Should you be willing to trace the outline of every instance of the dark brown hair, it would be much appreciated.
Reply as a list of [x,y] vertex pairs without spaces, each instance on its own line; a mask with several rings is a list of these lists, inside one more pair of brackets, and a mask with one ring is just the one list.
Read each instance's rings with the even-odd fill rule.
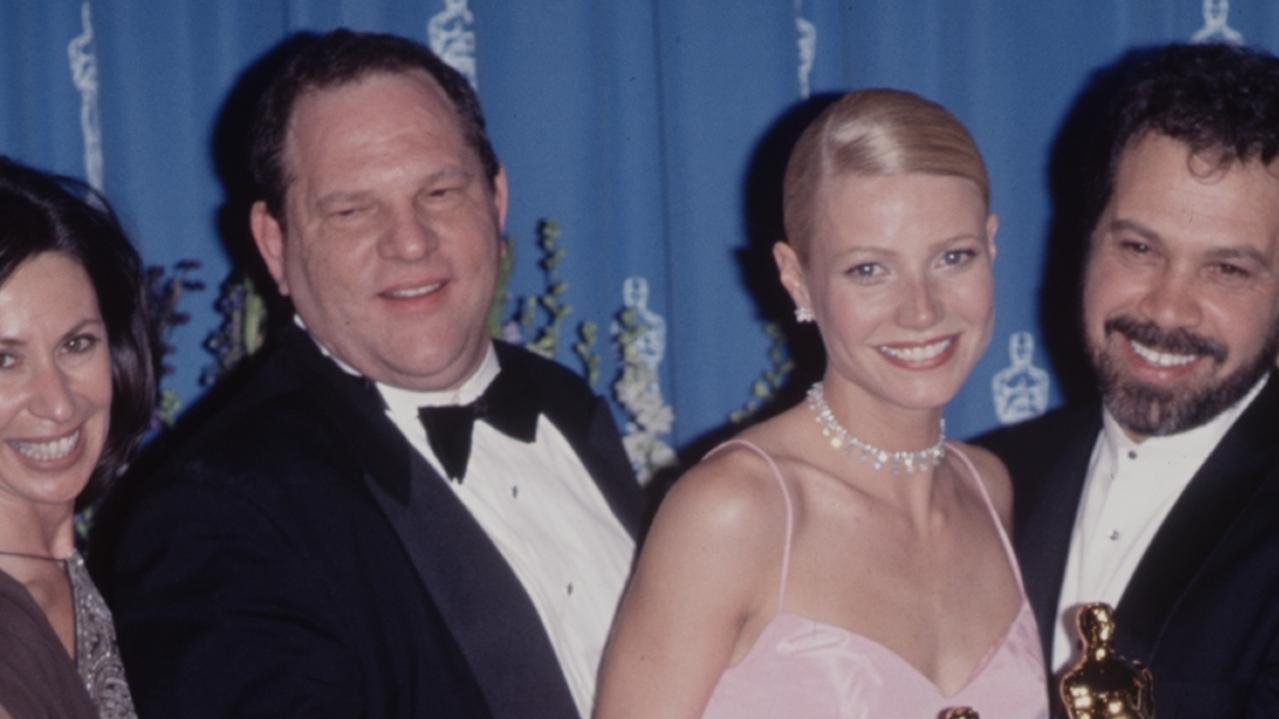
[[81,505],[97,496],[125,464],[149,424],[155,404],[156,382],[152,333],[140,260],[105,200],[82,182],[36,170],[0,156],[0,285],[25,262],[45,253],[59,253],[76,260],[85,270],[93,287],[107,331],[113,391],[109,427],[104,449],[87,486],[79,499]]
[[272,216],[283,226],[285,219],[283,209],[285,195],[290,181],[284,161],[284,146],[290,119],[298,99],[306,93],[355,82],[372,74],[424,72],[437,83],[452,103],[469,146],[476,152],[491,185],[501,168],[488,136],[477,96],[465,77],[441,60],[428,48],[411,40],[388,34],[355,32],[342,28],[317,37],[291,56],[281,71],[273,79],[259,102],[251,133],[250,168],[258,193]]

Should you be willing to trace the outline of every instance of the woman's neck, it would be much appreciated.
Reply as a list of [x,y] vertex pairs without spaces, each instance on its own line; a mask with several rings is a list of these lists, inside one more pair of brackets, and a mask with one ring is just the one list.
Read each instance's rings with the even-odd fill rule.
[[61,560],[70,556],[74,550],[74,507],[70,503],[55,505],[35,505],[15,502],[6,498],[0,500],[0,552],[15,556],[41,557]]

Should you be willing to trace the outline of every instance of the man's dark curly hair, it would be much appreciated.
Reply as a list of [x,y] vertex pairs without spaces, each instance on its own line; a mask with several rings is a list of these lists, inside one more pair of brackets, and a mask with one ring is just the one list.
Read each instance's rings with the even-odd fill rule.
[[1236,162],[1269,164],[1279,153],[1279,58],[1260,50],[1224,44],[1174,44],[1149,53],[1126,78],[1114,108],[1108,166],[1101,193],[1101,206],[1108,202],[1118,164],[1131,143],[1152,131],[1185,143],[1194,155],[1212,160],[1216,169],[1224,169]]
[[259,101],[251,132],[250,169],[260,197],[273,217],[283,226],[285,219],[283,210],[285,194],[290,181],[284,161],[284,146],[291,115],[298,99],[306,93],[352,83],[376,73],[424,72],[439,85],[454,107],[468,145],[475,150],[490,184],[496,179],[500,166],[488,136],[477,96],[465,77],[441,60],[428,48],[412,40],[388,34],[356,32],[341,28],[315,38],[290,57],[281,71],[275,76]]

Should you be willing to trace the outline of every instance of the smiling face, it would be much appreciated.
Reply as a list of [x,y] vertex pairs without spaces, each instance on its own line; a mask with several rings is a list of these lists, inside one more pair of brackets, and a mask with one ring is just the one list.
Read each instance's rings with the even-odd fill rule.
[[289,296],[311,335],[339,358],[375,381],[414,390],[436,390],[457,387],[479,366],[489,340],[485,320],[496,288],[507,199],[504,173],[491,185],[475,152],[466,143],[453,106],[436,83],[423,73],[373,74],[347,84],[315,91],[298,98],[283,151],[289,180],[283,226],[259,203],[253,207],[252,226],[258,247],[281,292]]
[[0,509],[51,506],[68,512],[89,478],[101,453],[107,433],[112,396],[111,367],[106,331],[89,277],[77,261],[59,253],[44,253],[22,263],[0,287]]
[[993,321],[991,262],[994,254],[995,216],[989,215],[977,184],[965,178],[919,174],[873,176],[845,174],[822,179],[814,201],[813,229],[802,264],[788,244],[774,248],[783,282],[797,304],[812,308],[826,350],[828,391],[852,392],[874,401],[914,409],[938,409],[954,396],[989,343]]
[[1126,151],[1116,169],[1113,192],[1095,231],[1083,289],[1085,334],[1107,408],[1134,438],[1177,433],[1204,423],[1238,400],[1273,366],[1279,343],[1279,179],[1257,162],[1218,169],[1202,157],[1191,157],[1186,145],[1162,135],[1152,134],[1136,140]]

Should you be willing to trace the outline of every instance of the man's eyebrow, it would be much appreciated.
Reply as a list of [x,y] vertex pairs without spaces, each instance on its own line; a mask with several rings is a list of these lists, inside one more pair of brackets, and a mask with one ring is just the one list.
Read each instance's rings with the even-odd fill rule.
[[1151,241],[1158,241],[1162,239],[1159,233],[1136,221],[1125,219],[1116,219],[1111,221],[1107,227],[1103,228],[1105,232],[1131,232]]
[[1251,245],[1240,245],[1212,249],[1207,253],[1208,257],[1214,260],[1228,260],[1245,259],[1267,267],[1271,262],[1261,251]]

